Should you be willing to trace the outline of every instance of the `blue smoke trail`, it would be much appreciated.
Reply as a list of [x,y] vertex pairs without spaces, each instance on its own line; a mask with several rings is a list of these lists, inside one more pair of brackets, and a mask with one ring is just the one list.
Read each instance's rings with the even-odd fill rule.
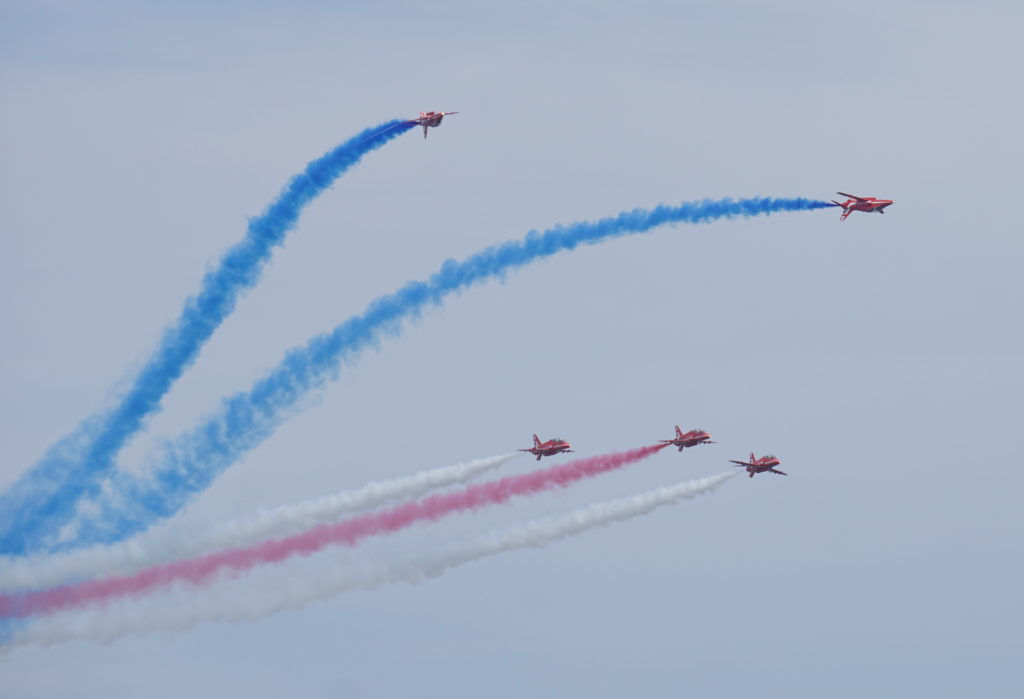
[[274,248],[282,244],[286,233],[293,229],[303,208],[367,154],[415,126],[402,120],[392,120],[367,129],[308,164],[304,171],[293,178],[260,216],[250,219],[245,238],[226,252],[217,266],[205,275],[198,295],[187,300],[178,321],[164,332],[161,342],[119,403],[111,411],[84,421],[75,432],[52,447],[45,456],[0,497],[0,554],[19,555],[38,549],[73,516],[76,503],[83,497],[96,494],[100,480],[114,468],[116,455],[143,426],[146,418],[159,409],[161,399],[196,358],[206,341],[233,310],[241,292],[255,286]]
[[449,295],[561,251],[622,236],[644,232],[667,223],[699,223],[740,216],[748,217],[776,212],[832,208],[830,203],[805,199],[756,198],[735,200],[706,201],[627,212],[597,221],[561,225],[542,233],[532,230],[521,240],[494,245],[460,262],[450,259],[426,282],[411,282],[395,293],[377,298],[364,313],[311,340],[304,346],[290,350],[281,364],[258,382],[249,393],[239,393],[225,400],[218,412],[173,443],[166,444],[155,472],[142,479],[120,472],[99,504],[100,515],[84,522],[75,539],[63,548],[118,541],[146,528],[155,521],[175,514],[197,493],[206,488],[217,475],[269,436],[296,408],[301,398],[337,375],[339,364],[378,342],[384,333],[398,334],[402,329],[401,320],[418,318],[426,305],[440,305]]

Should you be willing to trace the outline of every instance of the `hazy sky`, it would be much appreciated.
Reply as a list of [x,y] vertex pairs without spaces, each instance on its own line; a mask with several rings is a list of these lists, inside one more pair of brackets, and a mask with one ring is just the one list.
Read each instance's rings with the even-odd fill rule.
[[0,2],[0,167],[3,217],[0,484],[8,485],[83,418],[108,404],[197,287],[204,271],[305,163],[367,126],[424,110],[459,110],[425,141],[415,130],[370,156],[311,206],[269,268],[121,459],[124,469],[141,468],[152,448],[210,413],[225,394],[247,388],[293,346],[361,311],[370,299],[432,273],[443,261],[551,225],[691,199],[762,195],[831,198],[835,190],[895,199],[885,216],[820,211],[662,230],[558,256],[454,299],[350,367],[310,406],[197,499],[174,524],[201,523],[527,445],[533,432],[570,439],[583,456],[669,438],[674,424],[709,429],[719,444],[653,460],[579,486],[269,571],[255,585],[360,561],[388,561],[487,529],[722,470],[750,451],[778,453],[790,477],[735,478],[713,495],[545,548],[487,559],[426,583],[348,595],[253,624],[205,624],[186,632],[127,638],[108,646],[79,642],[0,655],[0,695],[16,697],[209,696],[281,697],[520,696],[1019,697],[1019,626],[1024,619],[1020,445],[1024,364],[1019,207],[1023,150],[1019,3],[482,3]]

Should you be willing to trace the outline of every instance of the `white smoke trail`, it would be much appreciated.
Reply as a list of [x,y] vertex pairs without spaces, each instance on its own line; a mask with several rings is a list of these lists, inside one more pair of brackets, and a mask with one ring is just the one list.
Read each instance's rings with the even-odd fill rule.
[[251,545],[267,539],[284,537],[337,519],[340,515],[370,509],[392,501],[417,498],[435,489],[468,481],[520,455],[514,453],[490,457],[425,471],[405,477],[370,483],[356,490],[345,491],[300,503],[262,510],[249,517],[239,518],[200,529],[160,531],[150,531],[131,540],[111,545],[45,556],[5,559],[0,557],[0,592],[46,587],[99,576],[125,575],[162,562],[201,555],[209,552]]
[[399,583],[417,584],[439,576],[451,569],[488,556],[524,548],[537,548],[591,529],[644,515],[658,508],[711,491],[736,474],[725,473],[701,479],[659,488],[630,497],[591,505],[561,516],[541,518],[520,526],[485,534],[479,537],[439,549],[431,554],[395,564],[365,562],[360,565],[336,569],[328,574],[304,577],[240,592],[231,581],[203,591],[199,597],[193,589],[177,589],[167,594],[149,597],[139,602],[121,601],[106,607],[46,617],[11,630],[10,639],[3,650],[29,645],[47,646],[74,639],[110,642],[127,635],[162,630],[183,630],[205,621],[241,622],[257,620],[285,610],[299,610],[311,603],[328,599],[351,590],[371,590],[385,585]]

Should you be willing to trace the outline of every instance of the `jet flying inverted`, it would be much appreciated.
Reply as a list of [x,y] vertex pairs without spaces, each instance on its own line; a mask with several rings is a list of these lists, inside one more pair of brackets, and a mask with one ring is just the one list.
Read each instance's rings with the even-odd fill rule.
[[751,479],[756,473],[770,472],[782,475],[789,475],[774,468],[781,463],[780,459],[772,455],[768,455],[758,458],[751,451],[749,461],[744,461],[730,460],[731,463],[740,466],[745,467]]
[[528,452],[536,456],[536,460],[540,461],[543,456],[552,456],[559,453],[566,452],[572,452],[571,444],[564,440],[557,438],[542,442],[540,440],[536,434],[533,435],[534,444],[534,448],[524,449],[519,449],[519,451]]
[[716,443],[711,441],[711,435],[705,431],[700,429],[694,429],[687,432],[683,433],[678,425],[675,428],[676,435],[675,439],[665,440],[659,440],[661,443],[670,444],[678,447],[678,451],[682,452],[684,448],[696,446],[700,444],[711,444]]
[[438,127],[441,123],[444,116],[455,114],[459,112],[438,112],[430,111],[428,112],[420,112],[418,117],[407,122],[409,124],[417,124],[422,125],[424,138],[427,138],[427,127]]
[[841,221],[845,220],[851,212],[856,211],[872,212],[876,211],[881,214],[884,214],[884,209],[894,202],[891,200],[885,200],[872,197],[859,197],[846,193],[838,192],[836,193],[849,199],[843,203],[832,200],[832,203],[839,207],[843,208],[844,212],[841,216]]

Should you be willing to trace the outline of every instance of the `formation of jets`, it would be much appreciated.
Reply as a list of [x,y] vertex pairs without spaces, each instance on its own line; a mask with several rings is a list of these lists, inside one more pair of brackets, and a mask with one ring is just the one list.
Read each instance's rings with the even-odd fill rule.
[[861,197],[841,192],[836,192],[841,196],[847,197],[847,201],[842,203],[832,200],[833,204],[840,207],[844,210],[840,220],[843,221],[854,211],[877,212],[883,214],[885,208],[893,204],[893,200],[888,200],[878,199],[874,197]]
[[[684,448],[696,446],[702,444],[714,444],[709,433],[701,429],[692,429],[684,433],[678,425],[675,425],[675,438],[667,440],[659,440],[660,443],[678,447],[678,451],[682,452]],[[557,438],[542,442],[537,434],[533,434],[534,447],[530,448],[517,450],[534,455],[539,462],[543,456],[552,456],[560,453],[573,452],[571,443],[560,438]],[[759,458],[751,451],[749,461],[729,460],[733,464],[744,467],[751,478],[758,473],[770,472],[782,475],[789,475],[775,468],[782,462],[779,458],[773,455],[767,455]]]
[[[851,212],[858,211],[884,213],[885,208],[893,204],[893,200],[886,200],[873,197],[862,197],[841,192],[836,192],[841,196],[847,197],[847,201],[841,203],[832,199],[833,204],[842,208],[843,212],[840,220],[844,222]],[[436,127],[440,125],[444,117],[459,113],[457,112],[442,112],[429,111],[425,112],[419,112],[419,116],[404,123],[422,125],[424,138],[428,135],[427,127]]]
[[[854,211],[884,213],[885,208],[893,204],[893,200],[886,200],[873,197],[862,197],[842,192],[836,193],[847,198],[845,202],[831,201],[843,210],[840,220],[844,221]],[[748,461],[729,460],[734,464],[745,468],[751,478],[756,474],[768,472],[783,475],[787,474],[775,468],[782,462],[778,457],[771,455],[756,457],[752,451]],[[542,442],[535,433],[533,439],[534,443],[533,447],[519,450],[535,456],[538,461],[545,456],[551,456],[562,453],[573,452],[571,443],[559,438],[552,439]],[[693,429],[684,433],[677,424],[674,439],[658,441],[677,447],[680,452],[685,448],[692,447],[702,444],[714,444],[709,433],[701,429]],[[445,117],[459,112],[441,112],[419,112],[419,116],[405,123],[423,126],[424,139],[428,133],[428,128],[439,126]]]
[[[832,199],[833,204],[844,209],[841,220],[845,220],[852,211],[859,211],[884,213],[885,208],[893,204],[893,200],[886,200],[873,197],[863,197],[841,192],[836,192],[841,196],[847,197],[847,201],[840,203]],[[426,138],[428,133],[427,128],[440,126],[444,117],[459,113],[457,112],[442,112],[429,111],[419,112],[419,116],[404,123],[422,125],[424,138]]]

